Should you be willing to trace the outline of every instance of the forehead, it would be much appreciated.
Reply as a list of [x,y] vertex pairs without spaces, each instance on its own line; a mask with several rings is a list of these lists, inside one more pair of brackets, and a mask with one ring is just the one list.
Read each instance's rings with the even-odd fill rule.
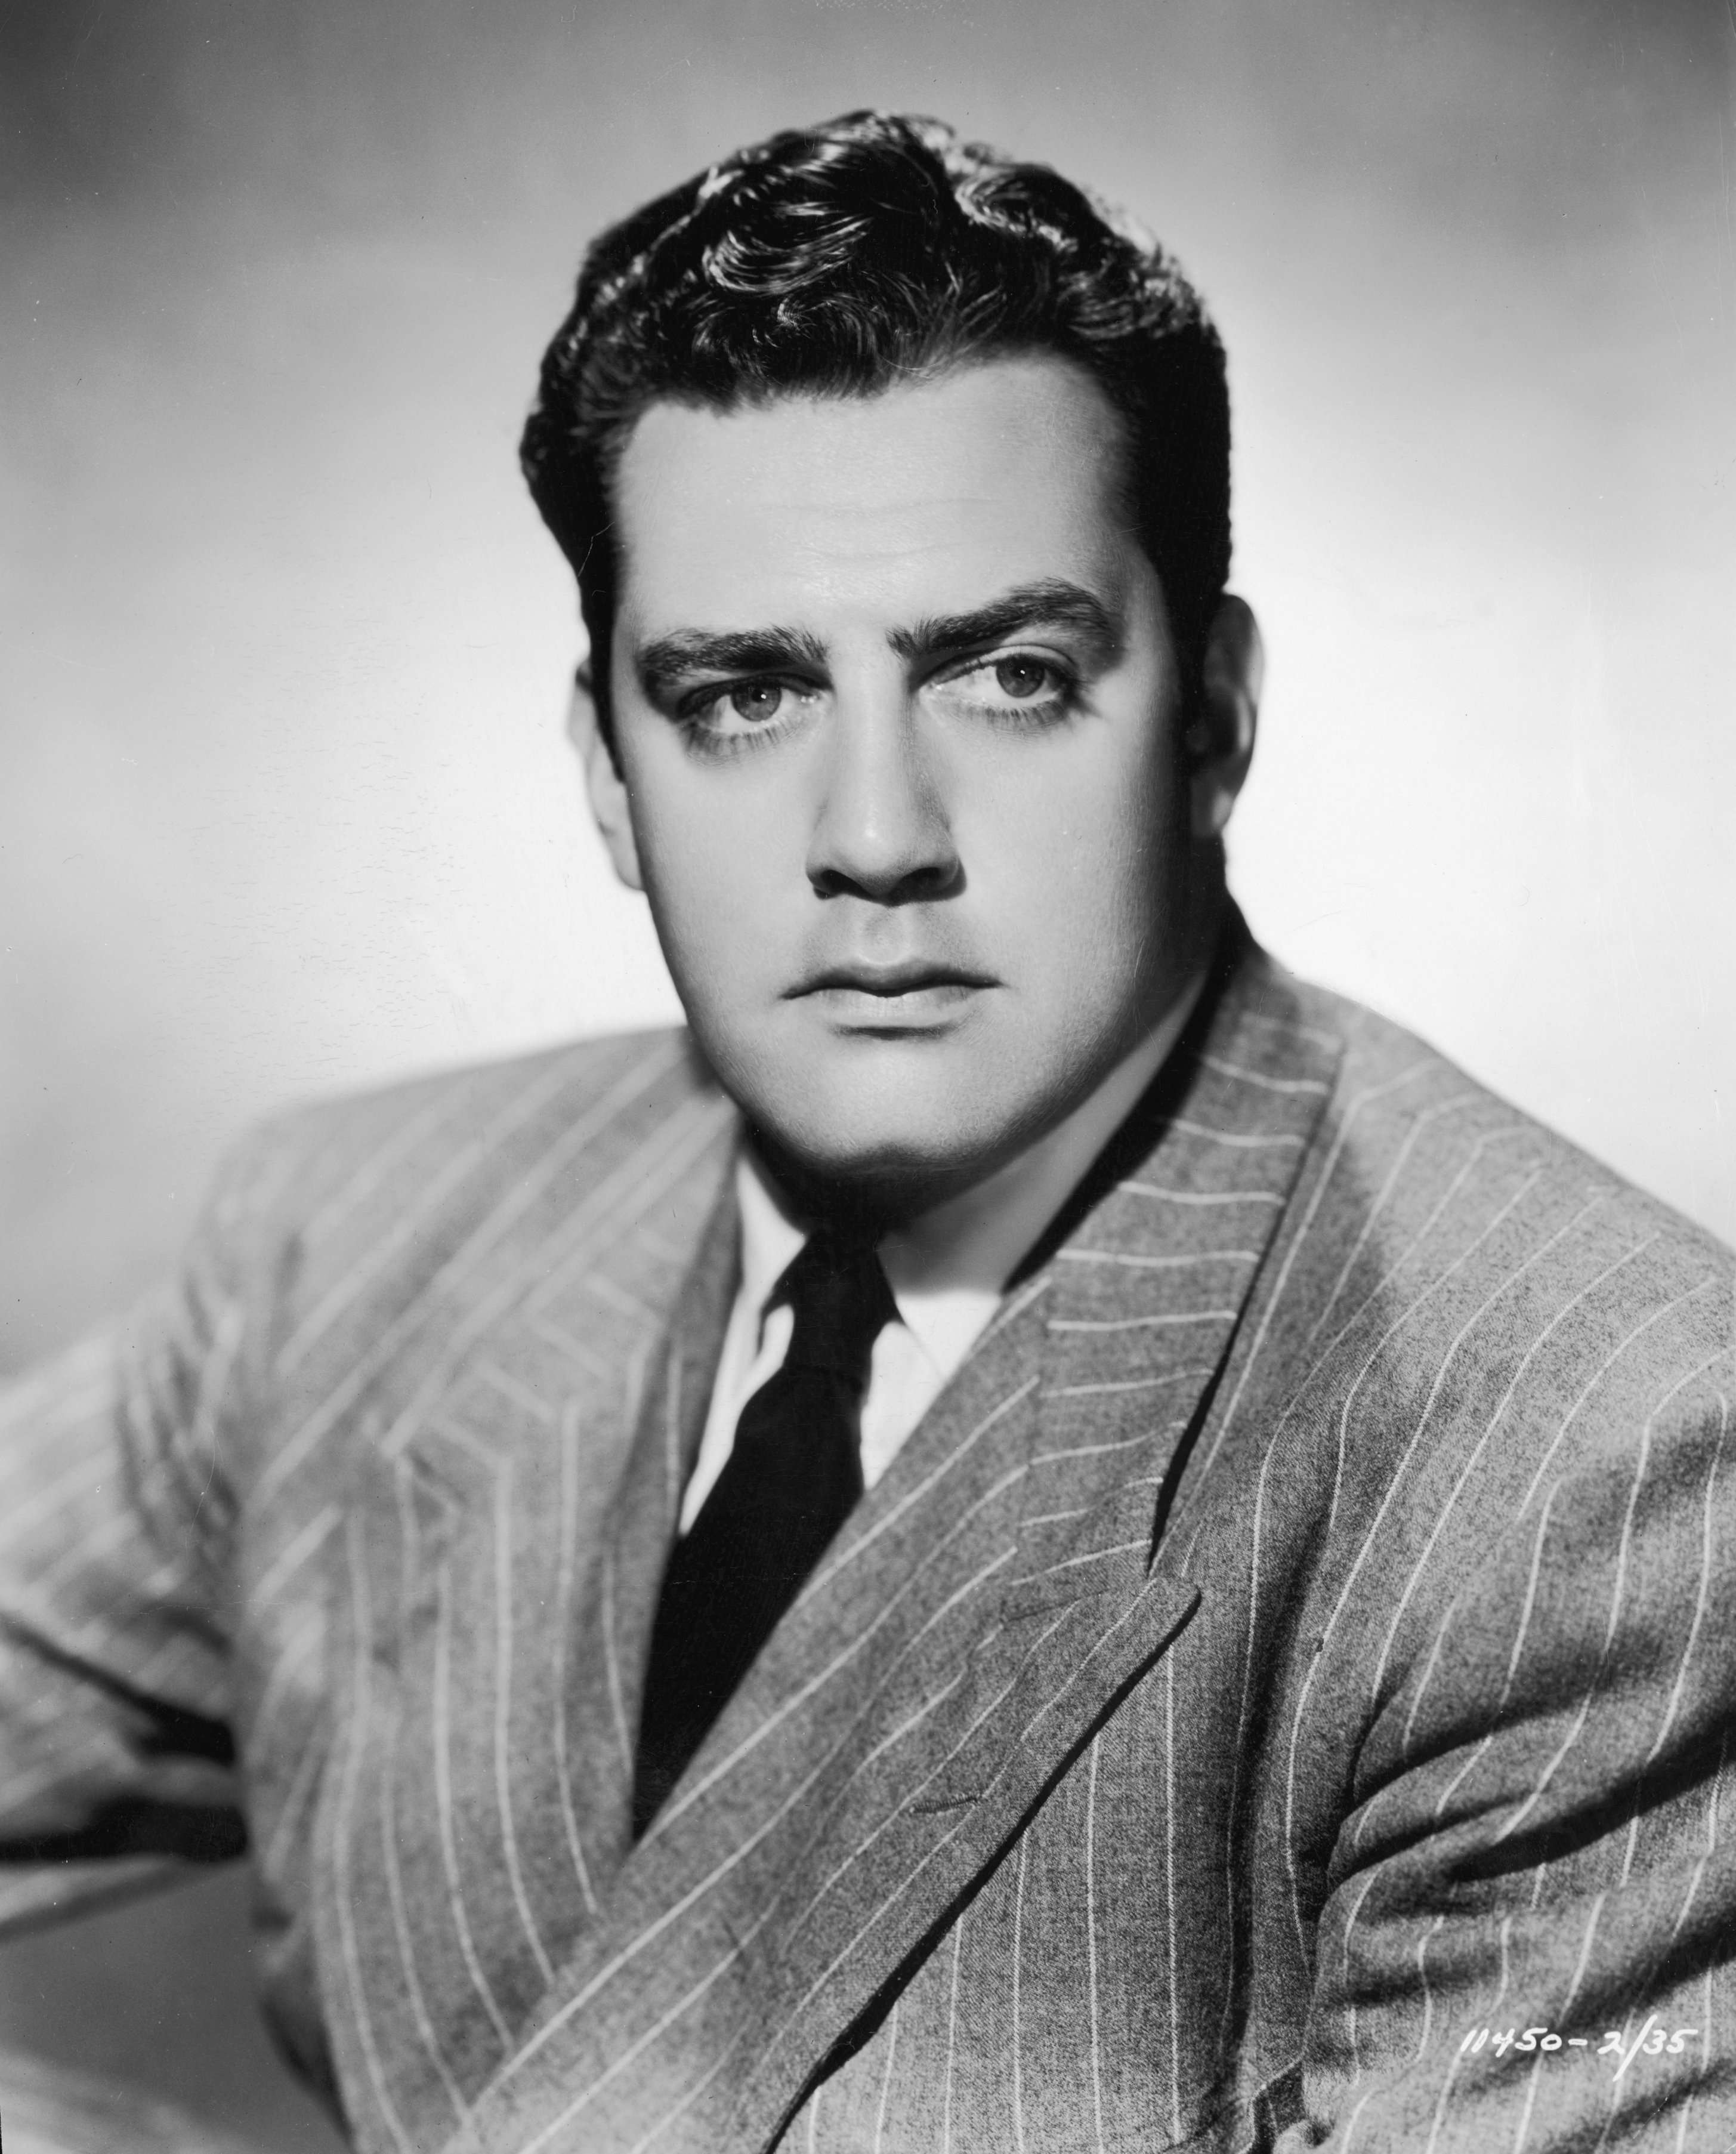
[[621,547],[620,610],[636,631],[671,625],[730,627],[811,617],[816,609],[895,619],[973,606],[1002,589],[1059,575],[1099,586],[1115,582],[1131,538],[1121,505],[1120,421],[1105,396],[1083,371],[1055,357],[994,359],[866,396],[792,396],[725,412],[668,402],[654,405],[638,419],[618,465],[615,504]]

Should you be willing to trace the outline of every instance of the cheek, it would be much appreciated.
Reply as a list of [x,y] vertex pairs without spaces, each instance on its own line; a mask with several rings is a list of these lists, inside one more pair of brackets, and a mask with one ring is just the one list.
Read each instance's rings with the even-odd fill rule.
[[779,926],[788,916],[789,866],[779,840],[779,818],[767,817],[752,789],[718,786],[714,773],[693,771],[666,753],[652,753],[628,759],[628,777],[636,839],[648,898],[670,967],[683,992],[722,999],[771,952]]
[[[1001,906],[1025,922],[1033,944],[1079,995],[1108,960],[1122,974],[1159,942],[1178,851],[1168,835],[1174,816],[1172,793],[1150,756],[1118,756],[1072,768],[1060,763],[1000,803],[982,834],[997,858],[993,880]],[[1093,953],[1093,967],[1078,967],[1075,955],[1085,947]]]

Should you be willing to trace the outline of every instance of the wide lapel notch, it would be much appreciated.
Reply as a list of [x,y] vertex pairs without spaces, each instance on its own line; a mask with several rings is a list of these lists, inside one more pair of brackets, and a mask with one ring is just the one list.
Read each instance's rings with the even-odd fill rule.
[[464,2120],[605,1896],[625,1820],[603,1646],[593,1616],[613,1493],[636,1487],[634,1437],[665,1376],[657,1352],[726,1190],[738,1117],[676,1044],[650,1052],[592,1139],[471,1279],[465,1304],[426,1335],[363,1406],[333,1579],[335,1742],[317,1824],[316,1918],[333,2034],[353,2126],[364,2146],[437,2143]]

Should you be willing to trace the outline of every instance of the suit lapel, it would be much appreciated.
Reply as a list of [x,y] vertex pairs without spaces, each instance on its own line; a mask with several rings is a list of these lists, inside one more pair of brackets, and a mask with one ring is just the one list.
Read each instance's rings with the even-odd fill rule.
[[621,1734],[633,1708],[622,1687],[637,1596],[655,1592],[659,1520],[684,1466],[667,1457],[666,1432],[684,1442],[681,1362],[661,1346],[682,1282],[690,1339],[728,1307],[735,1234],[726,1191],[737,1116],[679,1054],[659,1045],[597,1135],[474,1284],[463,1310],[432,1312],[426,1331],[364,1403],[333,1592],[335,1747],[316,1828],[316,1927],[351,2126],[365,2147],[436,2145],[459,2124],[587,1926],[598,1919],[626,1836]]
[[604,1847],[611,1877],[630,1850],[635,1738],[657,1598],[686,1483],[697,1451],[739,1270],[739,1225],[732,1176],[720,1192],[692,1268],[681,1286],[666,1338],[655,1356],[632,1448],[605,1523],[579,1621],[573,1720],[577,1736],[569,1767],[573,1804]]
[[615,2146],[764,2147],[832,2054],[922,1953],[1096,1728],[1190,1618],[1200,1590],[1169,1560],[1151,1561],[1154,1527],[1187,1447],[1197,1434],[1330,1084],[1336,1044],[1299,1026],[1280,977],[1254,952],[1179,1051],[1148,1152],[1114,1166],[1085,1216],[1019,1287],[790,1611],[646,1837],[625,1864],[455,2146],[499,2153]]

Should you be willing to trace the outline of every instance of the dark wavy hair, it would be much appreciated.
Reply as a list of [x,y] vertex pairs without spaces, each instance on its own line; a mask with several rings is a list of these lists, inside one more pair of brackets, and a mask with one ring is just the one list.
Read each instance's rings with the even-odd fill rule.
[[574,304],[544,357],[538,398],[522,435],[521,464],[538,507],[577,574],[600,718],[609,737],[608,661],[619,569],[610,493],[619,454],[637,416],[657,399],[729,410],[794,393],[862,396],[974,359],[1029,352],[1055,353],[1080,365],[1103,390],[1126,426],[1126,482],[1136,529],[1162,586],[1186,693],[1197,687],[1207,634],[1229,569],[1229,419],[1223,350],[1197,295],[1162,249],[1048,167],[1011,161],[929,120],[861,110],[741,150],[603,232],[585,257]]

